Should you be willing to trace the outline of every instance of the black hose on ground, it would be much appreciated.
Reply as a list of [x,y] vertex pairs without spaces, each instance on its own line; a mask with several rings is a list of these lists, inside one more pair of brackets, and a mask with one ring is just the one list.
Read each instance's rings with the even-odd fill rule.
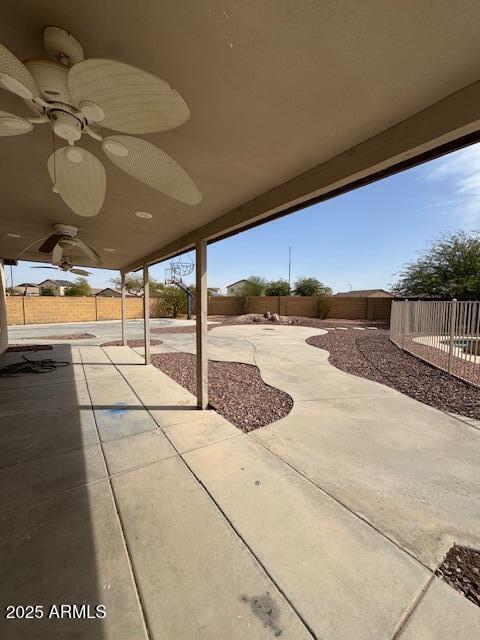
[[24,362],[17,362],[0,368],[0,377],[14,376],[31,373],[37,374],[50,372],[58,368],[68,366],[71,362],[56,361],[51,359],[29,360],[25,355],[23,357]]

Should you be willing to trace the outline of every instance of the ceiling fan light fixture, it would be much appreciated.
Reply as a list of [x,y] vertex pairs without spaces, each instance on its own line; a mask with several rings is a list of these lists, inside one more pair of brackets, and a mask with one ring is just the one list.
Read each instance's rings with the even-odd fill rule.
[[67,159],[71,162],[75,164],[77,164],[83,161],[84,159],[84,155],[80,149],[74,147],[66,149],[66,153]]
[[116,250],[113,248],[104,248],[105,253],[106,252],[112,253]]
[[30,100],[34,97],[33,93],[30,89],[17,79],[5,73],[0,73],[0,81],[3,86],[8,90],[25,99]]
[[134,214],[138,217],[144,219],[150,219],[153,217],[151,213],[140,211],[138,211]]
[[113,155],[121,157],[125,157],[129,154],[127,147],[118,141],[109,139],[102,142],[102,145],[105,151],[107,151]]
[[100,106],[93,102],[89,101],[82,101],[80,104],[80,109],[83,114],[87,119],[88,121],[95,122],[102,122],[105,118],[105,114],[103,110]]

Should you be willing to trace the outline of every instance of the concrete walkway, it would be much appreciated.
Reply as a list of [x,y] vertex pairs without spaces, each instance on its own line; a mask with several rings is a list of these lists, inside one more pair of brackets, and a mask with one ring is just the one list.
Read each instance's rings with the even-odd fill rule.
[[[105,620],[69,620],[0,621],[1,638],[62,638],[187,640],[289,638],[394,640],[470,640],[480,636],[480,610],[433,575],[435,568],[453,541],[480,547],[480,430],[384,387],[340,372],[328,365],[326,353],[304,343],[305,337],[321,331],[297,327],[220,327],[209,334],[210,358],[257,363],[265,380],[291,394],[296,404],[287,418],[246,436],[213,411],[197,412],[192,395],[152,366],[145,367],[136,351],[124,347],[64,346],[32,356],[71,360],[73,364],[48,375],[3,379],[0,384],[0,569],[4,604],[105,603]],[[156,350],[193,350],[193,334],[169,334]],[[19,354],[6,354],[1,363],[19,359]]]

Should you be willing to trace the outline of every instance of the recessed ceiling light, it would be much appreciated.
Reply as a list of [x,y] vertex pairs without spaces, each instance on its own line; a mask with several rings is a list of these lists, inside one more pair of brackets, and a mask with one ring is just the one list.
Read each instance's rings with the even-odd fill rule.
[[111,253],[115,251],[115,249],[113,248],[104,248],[104,251],[107,252]]
[[21,238],[22,236],[18,234],[12,233],[8,233],[6,234],[8,237],[15,238]]
[[151,214],[147,212],[139,211],[134,214],[137,216],[137,217],[146,219],[150,219],[153,217],[152,214]]

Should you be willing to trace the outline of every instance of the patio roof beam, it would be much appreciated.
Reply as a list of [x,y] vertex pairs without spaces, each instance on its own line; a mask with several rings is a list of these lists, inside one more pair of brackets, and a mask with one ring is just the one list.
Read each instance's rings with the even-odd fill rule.
[[199,239],[210,241],[224,237],[315,203],[422,162],[477,141],[480,128],[479,112],[477,106],[480,102],[480,82],[476,82],[376,135],[348,150],[243,204],[236,208],[136,261],[125,266],[122,271],[135,271],[145,263],[151,264],[170,258],[193,248]]

